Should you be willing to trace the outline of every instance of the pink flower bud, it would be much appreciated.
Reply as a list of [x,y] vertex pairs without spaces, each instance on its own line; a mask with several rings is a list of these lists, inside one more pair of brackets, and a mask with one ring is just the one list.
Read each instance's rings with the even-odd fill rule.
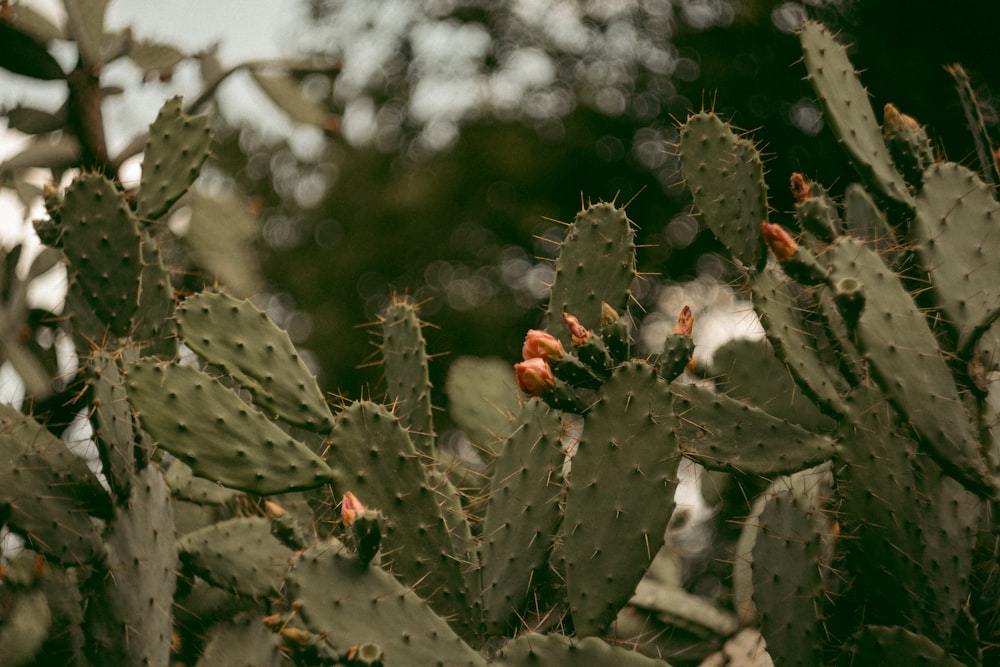
[[760,227],[762,234],[767,245],[778,261],[782,263],[787,262],[795,253],[798,248],[798,244],[787,231],[781,225],[765,222],[761,222]]
[[517,383],[522,392],[529,396],[540,396],[545,394],[555,387],[556,379],[547,363],[543,358],[535,357],[516,364],[514,366]]
[[563,321],[570,334],[572,343],[576,346],[580,346],[586,344],[591,339],[591,332],[584,327],[574,315],[564,312],[562,314]]
[[680,313],[677,324],[673,331],[674,334],[679,334],[688,337],[692,337],[694,319],[693,314],[689,306],[685,305]]
[[556,338],[550,334],[544,331],[532,329],[528,331],[522,349],[523,359],[541,358],[548,362],[556,361],[564,356],[565,352],[561,342]]
[[341,516],[345,526],[350,526],[353,524],[357,514],[366,510],[365,506],[361,502],[353,493],[348,491],[344,493],[341,505]]

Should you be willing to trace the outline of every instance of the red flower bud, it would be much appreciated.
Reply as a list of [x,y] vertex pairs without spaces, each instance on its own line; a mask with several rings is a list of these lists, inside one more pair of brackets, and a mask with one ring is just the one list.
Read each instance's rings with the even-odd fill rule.
[[800,204],[809,199],[813,198],[811,187],[805,176],[800,173],[796,172],[791,175],[790,181],[791,190],[795,200],[796,204]]
[[353,524],[357,514],[361,512],[365,511],[366,507],[361,502],[353,493],[348,491],[344,493],[341,505],[341,516],[345,526],[350,526]]
[[762,234],[767,245],[778,261],[782,263],[787,262],[795,253],[798,248],[798,244],[787,231],[781,225],[765,222],[761,222],[760,227]]
[[541,358],[548,362],[559,360],[564,356],[565,351],[560,341],[550,334],[544,331],[532,329],[528,331],[522,349],[523,359]]
[[556,379],[547,363],[543,358],[535,357],[516,364],[514,366],[517,383],[522,392],[530,396],[540,396],[545,394],[555,387]]
[[591,332],[584,327],[582,325],[576,317],[563,311],[562,315],[563,321],[570,334],[572,343],[576,346],[584,345],[591,339]]
[[689,306],[685,305],[680,313],[677,324],[673,331],[674,334],[678,334],[689,337],[692,336],[694,317],[693,319],[693,314]]

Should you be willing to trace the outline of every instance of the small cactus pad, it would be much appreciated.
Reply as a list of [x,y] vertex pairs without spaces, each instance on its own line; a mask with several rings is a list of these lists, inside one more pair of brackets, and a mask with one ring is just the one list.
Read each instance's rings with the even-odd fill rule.
[[330,430],[332,418],[314,377],[308,369],[287,334],[248,300],[239,300],[224,294],[201,293],[187,299],[177,307],[176,317],[184,342],[201,357],[223,369],[253,394],[255,402],[263,409],[273,413],[289,423],[318,432]]
[[573,457],[566,496],[563,546],[567,568],[566,577],[568,598],[576,632],[582,636],[601,634],[628,600],[663,542],[666,526],[673,509],[677,467],[680,459],[674,436],[676,420],[671,409],[671,394],[667,383],[660,379],[649,365],[630,362],[621,366],[603,387],[600,400],[586,416],[583,434]]
[[566,312],[576,317],[585,328],[596,331],[601,327],[602,302],[617,310],[625,308],[635,273],[635,251],[633,227],[624,210],[611,203],[601,202],[588,206],[578,213],[561,246],[550,297],[547,330],[560,339],[568,349],[571,339],[562,321],[562,314]]
[[271,534],[271,521],[261,517],[240,517],[212,524],[184,536],[177,541],[182,563],[191,571],[203,577],[220,587],[244,595],[265,597],[278,588],[287,569],[287,562],[292,556],[292,551]]
[[382,313],[381,320],[383,371],[387,386],[387,399],[402,422],[409,430],[411,439],[418,450],[434,457],[434,435],[428,361],[425,342],[415,307],[405,300],[398,300]]
[[946,322],[957,332],[957,348],[960,352],[969,350],[977,337],[1000,315],[1000,264],[996,257],[996,246],[1000,224],[1000,207],[991,188],[981,181],[975,173],[953,162],[933,165],[924,175],[924,186],[916,199],[917,208],[912,230],[923,265],[929,271],[937,305]]
[[510,625],[521,613],[533,579],[546,562],[561,516],[557,502],[561,494],[561,468],[564,457],[561,447],[562,423],[559,412],[551,409],[538,399],[532,399],[524,404],[517,419],[520,426],[509,438],[495,461],[486,508],[481,549],[484,615],[488,634],[501,634],[510,630]]
[[190,366],[166,366],[151,360],[145,360],[129,367],[126,376],[129,401],[139,415],[141,427],[157,440],[158,444],[190,466],[196,475],[242,491],[263,495],[313,488],[331,481],[333,474],[329,467],[306,446],[292,438],[261,414],[243,402],[235,392],[204,373]]
[[802,59],[809,73],[809,79],[825,111],[824,119],[847,150],[858,172],[887,198],[909,208],[914,204],[904,181],[894,166],[866,90],[859,79],[845,49],[822,23],[807,20],[799,33],[799,39],[802,43]]
[[123,499],[128,497],[128,489],[135,470],[133,415],[128,402],[122,375],[113,354],[105,350],[98,350],[91,354],[87,362],[86,370],[93,395],[94,412],[91,418],[94,424],[104,474],[110,486],[117,496]]
[[694,198],[694,203],[706,224],[734,257],[749,269],[761,269],[768,255],[760,232],[760,223],[768,219],[767,193],[760,156],[749,139],[738,137],[728,125],[713,113],[701,112],[688,118],[681,128],[679,150],[681,169]]
[[506,645],[497,655],[491,664],[497,667],[668,667],[666,662],[645,656],[635,651],[619,646],[613,646],[596,637],[586,637],[579,640],[556,634],[545,635],[530,633],[520,636]]
[[889,270],[874,251],[856,240],[844,237],[830,249],[835,280],[851,277],[861,284],[866,302],[856,324],[857,346],[869,361],[873,376],[905,421],[910,424],[921,444],[950,474],[976,492],[994,496],[998,494],[998,482],[987,469],[949,368],[925,319],[894,273]]
[[820,346],[812,331],[803,326],[801,305],[792,293],[793,287],[776,270],[764,270],[750,277],[752,299],[768,338],[777,356],[783,361],[805,394],[829,413],[842,414],[844,410],[840,398],[847,385],[833,367],[823,362],[818,351]]
[[363,566],[340,542],[333,540],[305,550],[287,578],[287,593],[298,609],[306,626],[342,654],[350,647],[370,642],[378,644],[384,653],[386,665],[437,665],[485,667],[485,659],[458,637],[448,624],[411,590],[378,567]]
[[467,566],[463,540],[453,540],[444,517],[440,499],[425,467],[432,463],[417,452],[405,428],[385,407],[371,402],[357,402],[341,411],[331,432],[326,459],[338,474],[337,492],[351,491],[368,508],[382,511],[388,519],[388,526],[382,540],[383,565],[405,583],[415,588],[437,612],[447,617],[454,617],[463,634],[474,633],[475,620],[469,617],[466,584],[463,571]]
[[143,233],[141,250],[142,258],[142,269],[140,277],[140,288],[138,308],[133,317],[134,330],[132,336],[141,346],[145,355],[159,357],[165,360],[173,359],[177,352],[177,328],[174,319],[175,302],[173,288],[156,241],[147,233]]
[[67,189],[60,212],[61,224],[60,243],[72,268],[72,278],[98,317],[115,336],[127,336],[131,333],[132,318],[137,309],[142,262],[140,250],[141,240],[136,221],[122,194],[109,179],[95,173],[81,174]]
[[150,127],[147,141],[145,146],[137,202],[137,214],[144,220],[157,219],[167,212],[172,204],[183,195],[198,176],[202,164],[208,155],[211,138],[208,115],[190,116],[182,111],[182,97],[176,96],[167,101]]
[[820,22],[808,20],[803,23],[799,36],[803,50],[803,61],[808,71],[808,77],[825,111],[824,118],[851,156],[854,165],[860,174],[890,200],[910,208],[913,202],[903,178],[895,168],[865,89],[862,85],[847,55],[846,50]]

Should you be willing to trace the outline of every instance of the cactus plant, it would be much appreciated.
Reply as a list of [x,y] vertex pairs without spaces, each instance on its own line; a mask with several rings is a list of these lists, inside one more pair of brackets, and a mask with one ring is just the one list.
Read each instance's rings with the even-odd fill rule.
[[[466,425],[481,457],[472,471],[489,481],[459,490],[434,427],[426,346],[416,305],[397,296],[379,320],[386,395],[329,405],[288,336],[251,302],[202,291],[176,304],[152,226],[184,194],[204,157],[207,123],[187,117],[172,99],[150,129],[143,180],[133,198],[111,179],[85,171],[62,193],[51,193],[40,234],[61,251],[76,285],[66,302],[82,368],[79,397],[99,451],[94,472],[27,409],[0,406],[0,521],[25,541],[25,550],[0,568],[0,636],[17,664],[41,664],[53,655],[70,664],[183,664],[478,665],[566,664],[665,665],[720,651],[740,625],[756,627],[779,664],[856,664],[892,659],[973,665],[996,640],[996,521],[1000,461],[993,435],[995,390],[981,365],[997,353],[994,323],[1000,308],[994,267],[984,257],[998,207],[993,192],[970,170],[947,163],[928,164],[922,141],[907,143],[916,158],[897,168],[843,47],[819,24],[806,23],[800,33],[809,77],[866,184],[847,187],[842,205],[820,185],[793,176],[799,239],[770,218],[763,172],[754,143],[711,112],[691,114],[676,146],[695,205],[743,270],[768,341],[730,346],[708,371],[716,387],[691,384],[694,321],[687,308],[657,356],[633,359],[628,306],[636,270],[635,227],[622,207],[604,201],[582,207],[561,243],[545,328],[529,330],[514,374],[466,359],[451,376],[454,422]],[[720,492],[718,520],[740,534],[727,556],[733,585],[712,598],[683,590],[668,540],[684,515],[673,511],[683,456],[748,494],[741,508]],[[477,390],[473,377],[485,367],[498,386]],[[177,160],[165,148],[177,140],[192,148]],[[919,187],[900,171],[923,168]]]

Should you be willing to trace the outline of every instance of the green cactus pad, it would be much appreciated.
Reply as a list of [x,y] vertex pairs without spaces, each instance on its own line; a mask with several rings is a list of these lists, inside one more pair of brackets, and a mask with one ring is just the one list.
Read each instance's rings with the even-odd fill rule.
[[635,274],[635,251],[633,227],[624,210],[611,203],[601,202],[588,206],[578,213],[561,246],[554,279],[550,293],[547,329],[569,349],[570,337],[562,321],[562,313],[566,312],[576,317],[585,328],[597,332],[601,326],[602,302],[621,312],[625,308]]
[[753,303],[776,354],[783,361],[805,394],[829,414],[836,415],[843,414],[844,410],[840,397],[846,389],[843,379],[836,371],[823,361],[818,352],[820,345],[813,333],[804,325],[801,305],[793,294],[791,285],[775,270],[764,270],[750,277],[750,285]]
[[905,182],[893,164],[866,90],[861,84],[845,49],[821,23],[809,20],[803,23],[799,35],[803,51],[803,61],[808,71],[808,77],[824,109],[824,118],[840,142],[846,147],[858,172],[887,198],[910,209],[913,203]]
[[[739,401],[746,401],[775,417],[792,423],[814,432],[827,433],[833,430],[835,422],[820,411],[816,404],[807,398],[797,385],[784,364],[775,354],[767,340],[735,339],[723,345],[713,353],[710,374],[715,380],[717,390]],[[762,383],[761,378],[768,378]]]
[[610,645],[604,641],[595,637],[588,637],[578,640],[556,634],[545,635],[530,633],[520,636],[509,643],[498,653],[491,664],[498,667],[670,667],[665,661],[648,657],[627,648]]
[[250,615],[233,621],[214,625],[207,635],[205,645],[196,667],[245,667],[250,664],[256,667],[280,667],[287,664],[286,657],[282,652],[280,636],[266,627],[260,615]]
[[629,362],[619,368],[603,387],[600,400],[586,416],[583,434],[574,455],[565,498],[563,541],[568,599],[576,633],[582,636],[602,633],[629,599],[663,542],[665,528],[673,509],[677,467],[680,456],[674,436],[676,420],[671,409],[672,398],[668,384],[658,377],[649,365]]
[[410,589],[378,567],[364,566],[337,541],[333,540],[304,551],[287,578],[287,595],[297,607],[306,626],[342,654],[350,647],[370,642],[378,644],[384,652],[386,665],[465,665],[477,667],[486,665],[485,659],[460,639],[446,622]]
[[309,371],[287,334],[248,300],[239,300],[224,294],[201,293],[187,299],[177,307],[176,317],[184,342],[201,357],[223,369],[253,394],[255,402],[263,409],[276,415],[287,422],[317,432],[328,431],[333,420],[314,376]]
[[205,578],[220,587],[244,595],[265,597],[279,587],[293,552],[271,534],[271,521],[261,517],[240,517],[210,525],[181,537],[177,543],[181,561],[189,571]]
[[803,667],[811,667],[822,663],[821,654],[824,637],[823,608],[825,588],[823,574],[830,564],[824,557],[822,535],[830,531],[829,520],[822,515],[823,505],[832,493],[827,472],[809,470],[797,475],[795,480],[780,479],[764,494],[765,502],[756,521],[758,530],[752,553],[753,602],[760,621],[760,629],[775,664]]
[[918,309],[894,273],[889,270],[875,252],[855,239],[843,238],[830,249],[835,280],[851,277],[861,284],[866,301],[856,325],[858,347],[868,360],[874,377],[905,422],[909,423],[924,449],[934,457],[946,471],[975,492],[994,496],[998,494],[998,482],[988,471],[950,371],[924,316]]
[[483,539],[481,550],[483,589],[483,605],[487,634],[503,634],[509,630],[517,615],[521,614],[533,580],[547,560],[561,516],[558,501],[561,494],[561,468],[564,456],[561,446],[562,422],[559,412],[551,409],[538,399],[532,399],[524,404],[516,421],[520,426],[509,438],[495,461],[482,531]]
[[190,466],[196,475],[242,491],[263,495],[317,487],[332,480],[333,472],[308,447],[292,438],[261,414],[242,401],[237,394],[206,374],[190,366],[166,366],[151,360],[145,360],[129,367],[126,377],[129,401],[138,414],[142,428],[157,440],[158,444]]
[[405,426],[409,429],[411,438],[418,451],[433,457],[435,450],[435,435],[433,425],[430,382],[426,346],[416,308],[408,302],[398,301],[384,311],[381,318],[383,372],[387,383],[387,401],[394,406],[394,412]]
[[165,214],[173,203],[183,195],[198,176],[202,164],[208,155],[211,140],[208,115],[190,116],[182,111],[182,97],[176,96],[164,103],[155,121],[151,124],[143,155],[142,170],[137,198],[137,213],[143,220],[154,220]]
[[158,357],[168,361],[177,355],[177,328],[174,319],[175,302],[173,288],[156,241],[147,233],[143,233],[139,301],[137,310],[133,317],[133,340],[138,341],[145,355]]
[[809,240],[814,242],[809,247],[830,243],[841,232],[839,219],[834,205],[829,198],[821,197],[812,197],[796,205],[796,219],[800,226],[806,233]]
[[926,637],[912,632],[904,627],[867,625],[861,629],[849,650],[853,655],[853,664],[864,664],[879,665],[883,667],[910,667],[917,665],[928,667],[964,667],[963,663],[950,656],[946,650]]
[[810,432],[799,426],[773,416],[764,411],[727,396],[696,385],[676,385],[671,387],[675,394],[674,408],[681,425],[677,432],[679,450],[687,457],[709,469],[748,475],[758,475],[769,477],[801,470],[832,458],[836,450],[834,441],[824,435]]
[[139,289],[142,260],[140,250],[141,240],[136,221],[122,194],[111,181],[99,174],[86,173],[81,175],[67,188],[60,211],[61,220],[59,241],[70,263],[72,278],[98,317],[115,336],[128,336],[131,332],[132,318],[138,307]]
[[895,414],[876,390],[859,386],[852,397],[852,417],[837,433],[843,467],[838,474],[842,531],[845,535],[846,567],[855,574],[853,593],[868,601],[866,619],[870,624],[905,624],[935,639],[948,640],[964,600],[968,599],[973,549],[982,506],[973,494],[942,474],[940,468],[923,453],[913,452],[913,443],[898,429]]
[[695,347],[694,342],[691,336],[674,333],[666,337],[660,354],[656,361],[656,370],[665,381],[672,382],[681,374],[692,359]]
[[925,128],[921,126],[914,129],[903,130],[887,135],[886,139],[892,160],[900,173],[911,187],[918,191],[921,187],[923,172],[935,163],[936,157],[929,137]]
[[131,480],[135,473],[135,437],[131,407],[129,405],[123,379],[114,355],[106,350],[97,350],[91,354],[87,361],[86,370],[93,395],[94,410],[92,417],[104,474],[111,488],[118,497],[123,499],[128,497]]
[[93,562],[103,551],[100,529],[90,514],[96,514],[108,519],[111,512],[109,497],[82,459],[71,453],[62,442],[38,423],[7,405],[0,405],[0,513],[4,514],[6,523],[16,532],[29,538],[31,546],[51,559],[70,565]]
[[934,289],[934,300],[943,317],[957,335],[957,348],[961,357],[966,355],[978,337],[1000,314],[1000,265],[995,256],[996,234],[1000,221],[1000,205],[995,198],[993,189],[982,182],[976,174],[963,166],[952,163],[942,163],[932,166],[924,175],[924,186],[916,200],[917,206],[912,231],[923,266],[928,270]]
[[[126,649],[127,660],[116,664],[164,665],[169,662],[172,629],[172,603],[176,587],[178,563],[170,492],[159,470],[151,465],[141,471],[133,483],[127,505],[117,508],[114,524],[106,542],[108,575],[109,582],[101,593],[108,607],[104,611],[116,632],[121,633],[115,644]],[[115,660],[109,659],[108,664],[115,664]]]
[[767,257],[767,252],[760,230],[760,223],[766,221],[768,213],[767,194],[760,157],[750,140],[738,137],[728,125],[713,113],[701,112],[688,118],[681,128],[679,150],[681,169],[694,198],[694,203],[708,227],[736,259],[749,269],[761,269]]
[[349,490],[368,508],[381,510],[389,521],[382,540],[383,566],[428,599],[432,608],[445,617],[454,618],[462,636],[474,636],[478,621],[469,615],[468,594],[464,570],[472,565],[467,562],[462,541],[456,546],[443,515],[442,500],[425,467],[434,463],[417,452],[406,429],[385,407],[371,402],[357,402],[341,411],[331,432],[326,459],[338,474],[336,503],[340,502],[339,494]]

